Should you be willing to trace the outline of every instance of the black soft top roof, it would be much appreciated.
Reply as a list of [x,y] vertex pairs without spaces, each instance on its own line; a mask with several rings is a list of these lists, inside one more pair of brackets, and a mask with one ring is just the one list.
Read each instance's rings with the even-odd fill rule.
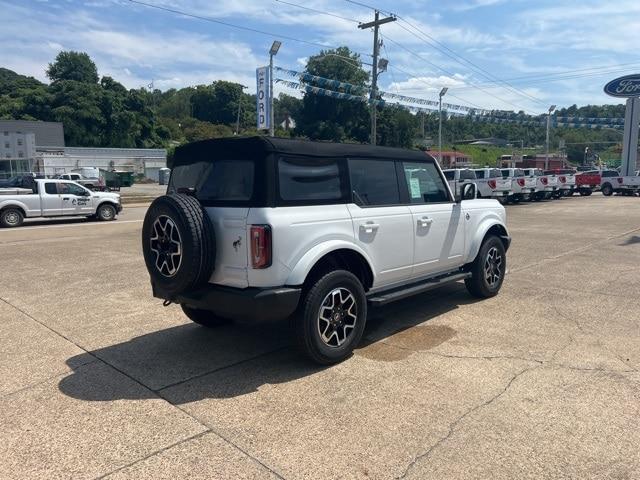
[[242,159],[263,158],[273,153],[280,153],[299,156],[312,157],[328,157],[337,158],[344,157],[355,158],[360,157],[396,160],[416,161],[435,160],[428,154],[422,151],[357,144],[347,144],[255,136],[253,137],[238,137],[211,139],[195,142],[176,148],[173,158],[167,165],[171,168],[203,161],[213,161],[217,159]]

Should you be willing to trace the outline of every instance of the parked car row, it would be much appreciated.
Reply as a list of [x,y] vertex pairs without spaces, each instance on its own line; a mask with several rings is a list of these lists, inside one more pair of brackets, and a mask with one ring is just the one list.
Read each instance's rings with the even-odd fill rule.
[[626,195],[633,195],[640,192],[640,176],[637,171],[635,176],[620,176],[616,170],[598,170],[579,172],[569,169],[544,170],[537,168],[492,168],[487,167],[474,169],[464,168],[443,170],[451,189],[456,193],[464,183],[472,182],[476,184],[479,198],[494,198],[503,203],[517,203],[523,201],[537,201],[574,195],[576,192],[583,196],[591,195],[594,191],[601,191],[606,197],[616,193]]

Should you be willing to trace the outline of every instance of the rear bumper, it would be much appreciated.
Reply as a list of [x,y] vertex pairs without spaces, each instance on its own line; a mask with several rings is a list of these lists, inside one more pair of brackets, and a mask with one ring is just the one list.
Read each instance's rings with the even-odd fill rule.
[[[301,296],[301,288],[291,287],[253,288],[242,289],[211,284],[206,284],[198,289],[190,292],[173,296],[172,301],[181,304],[186,304],[191,307],[201,309],[208,310],[221,317],[245,322],[256,323],[285,319],[295,312]],[[152,285],[154,297],[166,299],[169,297],[164,295]]]

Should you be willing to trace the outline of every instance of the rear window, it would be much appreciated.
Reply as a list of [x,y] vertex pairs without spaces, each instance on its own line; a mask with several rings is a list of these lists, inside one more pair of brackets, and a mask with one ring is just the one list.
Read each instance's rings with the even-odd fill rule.
[[478,179],[484,179],[485,177],[485,171],[483,170],[476,170],[475,172],[477,180]]
[[502,174],[500,170],[498,169],[491,169],[489,173],[489,178],[501,178],[502,176]]
[[474,180],[476,179],[476,175],[474,171],[466,169],[467,170],[460,170],[460,179],[463,180]]
[[525,174],[524,170],[520,169],[515,169],[514,172],[514,177],[524,177],[525,175]]
[[504,169],[502,170],[501,170],[503,179],[504,178],[508,178],[510,175],[510,170],[508,169]]
[[180,189],[195,189],[195,195],[202,202],[246,202],[251,200],[253,196],[255,171],[254,162],[250,160],[216,160],[212,162],[199,162],[188,165],[177,166],[172,171],[169,190],[174,192]]
[[343,183],[337,159],[317,158],[310,159],[306,158],[283,157],[278,160],[279,193],[280,199],[286,202],[325,203],[338,202],[345,197],[346,187]]
[[450,170],[446,170],[442,173],[444,173],[446,179],[449,180],[454,180],[455,178],[455,172]]

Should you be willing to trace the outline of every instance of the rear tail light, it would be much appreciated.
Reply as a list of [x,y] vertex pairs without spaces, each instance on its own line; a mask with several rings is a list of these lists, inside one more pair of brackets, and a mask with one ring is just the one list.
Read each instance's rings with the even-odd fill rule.
[[560,182],[562,183],[566,183],[566,177],[564,176],[560,176],[559,179]]
[[272,258],[272,242],[271,227],[267,225],[252,225],[250,229],[251,256],[252,262],[252,267],[255,269],[263,269],[271,266]]
[[541,180],[542,184],[547,185],[548,183],[548,181],[547,177],[541,177]]
[[618,176],[617,180],[619,184],[622,184],[623,182],[623,178],[619,177]]
[[488,181],[488,185],[491,189],[495,189],[496,187],[496,181],[494,180],[490,180]]
[[525,185],[525,180],[523,178],[519,178],[518,180],[517,178],[517,182],[519,186],[524,187]]

